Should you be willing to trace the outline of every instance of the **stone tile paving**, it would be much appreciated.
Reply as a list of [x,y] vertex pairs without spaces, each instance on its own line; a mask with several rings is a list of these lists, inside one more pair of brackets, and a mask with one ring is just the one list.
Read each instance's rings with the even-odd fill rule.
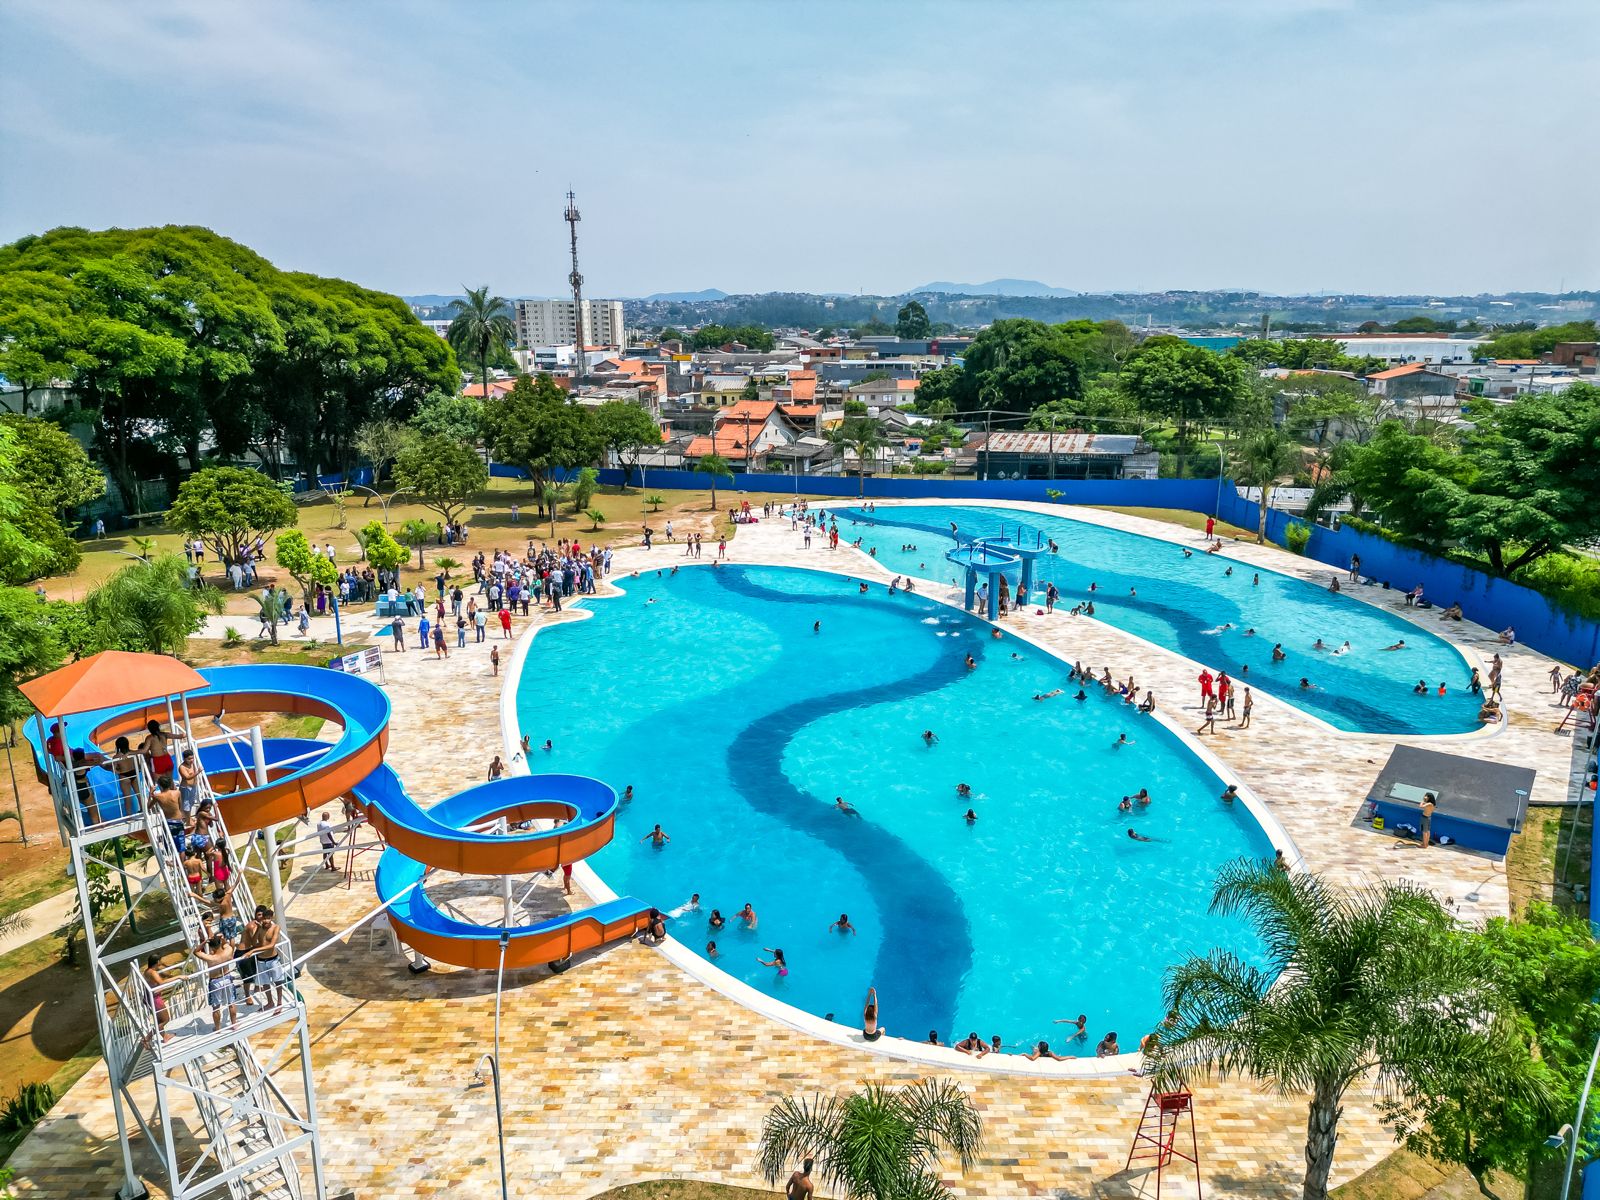
[[[507,1143],[513,1191],[521,1195],[577,1199],[625,1182],[668,1175],[749,1184],[761,1116],[780,1095],[915,1079],[932,1070],[820,1039],[751,1012],[690,977],[653,950],[632,944],[592,956],[559,977],[539,969],[508,977],[503,1028]],[[311,1019],[329,1191],[368,1196],[492,1196],[498,1191],[492,1091],[472,1078],[475,1061],[492,1044],[493,977],[443,968],[415,979],[360,931],[313,961],[300,981]],[[1435,888],[1471,917],[1506,911],[1503,868],[1487,859],[1457,852],[1421,853],[1352,824],[1358,801],[1394,740],[1337,733],[1262,695],[1250,731],[1220,730],[1204,744],[1250,786],[1289,832],[1308,866],[1348,880],[1406,876]],[[988,1150],[974,1172],[951,1183],[959,1196],[1135,1196],[1148,1181],[1121,1171],[1147,1088],[1136,1077],[1073,1080],[999,1075],[952,1066],[984,1114]],[[386,658],[394,707],[390,760],[419,795],[443,795],[479,779],[502,739],[487,646],[472,645],[441,662],[415,651]],[[1234,1083],[1198,1088],[1198,1123],[1208,1193],[1217,1197],[1289,1197],[1299,1189],[1304,1103]],[[107,1194],[120,1174],[103,1065],[72,1089],[11,1159],[24,1197]],[[1166,711],[1188,721],[1194,664],[1092,620],[1060,616],[1009,620],[1010,632],[1150,682]],[[1501,731],[1454,741],[1451,749],[1540,767],[1542,797],[1564,790],[1567,750],[1539,688],[1549,663],[1520,646],[1506,654],[1508,723]],[[822,566],[885,581],[889,575],[860,552],[803,551],[783,521],[744,528],[730,548],[735,560]],[[290,919],[297,946],[308,946],[371,909],[371,885],[359,876],[353,887],[319,885],[295,903]],[[1346,1105],[1336,1178],[1349,1178],[1384,1157],[1392,1147],[1368,1095],[1352,1095]],[[1280,552],[1237,544],[1230,556],[1309,577],[1327,573]],[[1073,514],[1180,541],[1187,531],[1119,514]],[[1475,655],[1492,654],[1490,632],[1462,624],[1444,631]],[[616,578],[658,565],[663,555],[632,548],[618,554]],[[139,1167],[156,1194],[164,1194],[147,1155]],[[547,618],[518,621],[519,635]]]

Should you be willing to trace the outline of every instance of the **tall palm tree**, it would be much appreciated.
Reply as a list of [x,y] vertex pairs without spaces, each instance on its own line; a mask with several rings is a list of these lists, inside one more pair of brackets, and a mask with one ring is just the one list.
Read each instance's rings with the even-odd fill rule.
[[1192,1075],[1248,1076],[1289,1094],[1309,1092],[1303,1200],[1326,1200],[1346,1089],[1371,1074],[1386,1099],[1432,1094],[1460,1080],[1530,1105],[1549,1105],[1547,1086],[1517,1033],[1509,1002],[1493,983],[1473,940],[1463,936],[1434,896],[1412,885],[1381,882],[1344,892],[1311,873],[1291,873],[1266,862],[1240,859],[1225,866],[1217,878],[1211,912],[1244,915],[1259,937],[1269,962],[1258,968],[1221,949],[1169,969],[1164,996],[1172,1014],[1147,1065],[1160,1087],[1170,1086]]
[[1239,451],[1239,474],[1247,485],[1261,487],[1257,541],[1260,545],[1265,543],[1271,495],[1279,478],[1293,470],[1300,457],[1298,446],[1277,429],[1267,429],[1254,434],[1245,441]]
[[222,613],[224,605],[220,592],[201,582],[190,583],[187,563],[174,553],[143,561],[129,563],[87,594],[84,602],[85,614],[107,646],[176,655],[182,650],[189,636],[204,626],[206,616]]
[[942,1152],[954,1152],[963,1171],[970,1167],[982,1149],[981,1120],[970,1098],[951,1080],[925,1080],[900,1090],[874,1085],[846,1097],[784,1098],[765,1117],[760,1142],[760,1169],[769,1182],[777,1183],[799,1158],[815,1158],[823,1183],[851,1200],[945,1200],[949,1195],[936,1170]]
[[849,417],[829,433],[835,448],[841,451],[848,449],[856,453],[858,459],[859,495],[864,497],[864,483],[867,472],[867,460],[886,444],[878,423],[869,417]]
[[702,455],[695,466],[696,472],[708,475],[711,489],[711,508],[714,512],[717,507],[717,479],[725,479],[732,483],[733,475],[730,465],[726,459],[716,454]]
[[446,309],[452,314],[445,338],[460,358],[473,357],[480,365],[485,398],[488,390],[488,362],[493,353],[508,349],[515,339],[516,333],[512,307],[503,297],[489,296],[489,286],[474,289],[464,287],[465,297],[452,300]]

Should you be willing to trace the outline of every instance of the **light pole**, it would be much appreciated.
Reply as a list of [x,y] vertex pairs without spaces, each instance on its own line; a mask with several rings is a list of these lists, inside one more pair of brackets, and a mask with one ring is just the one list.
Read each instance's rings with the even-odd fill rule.
[[500,1176],[500,1185],[502,1200],[509,1200],[508,1178],[505,1147],[503,1109],[500,1070],[500,1040],[501,1006],[504,967],[510,932],[502,930],[499,941],[499,964],[497,972],[494,1041],[494,1053],[481,1055],[478,1066],[480,1076],[483,1063],[486,1059],[490,1066],[495,1100]]
[[387,528],[389,521],[389,499],[383,496],[373,488],[362,485],[349,485],[349,491],[364,491],[379,499],[384,516],[384,523]]

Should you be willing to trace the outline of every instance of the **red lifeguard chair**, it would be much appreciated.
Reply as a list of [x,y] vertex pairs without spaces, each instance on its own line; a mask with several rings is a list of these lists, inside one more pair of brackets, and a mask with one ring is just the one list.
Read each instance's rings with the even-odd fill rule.
[[[1195,1165],[1196,1200],[1203,1200],[1192,1094],[1187,1090],[1160,1092],[1152,1088],[1148,1096],[1138,1131],[1135,1135],[1124,1171],[1130,1169],[1134,1161],[1152,1160],[1156,1179],[1155,1198],[1161,1197],[1165,1169],[1175,1158]],[[1191,1150],[1186,1153],[1179,1148],[1180,1124],[1186,1115]]]

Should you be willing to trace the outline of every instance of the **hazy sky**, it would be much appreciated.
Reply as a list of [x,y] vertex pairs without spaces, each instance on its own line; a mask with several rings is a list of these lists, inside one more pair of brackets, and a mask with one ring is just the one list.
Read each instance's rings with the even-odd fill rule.
[[0,15],[0,241],[59,225],[206,224],[280,263],[408,294],[486,283],[504,294],[560,294],[567,271],[563,192],[577,190],[586,293],[606,297],[681,289],[897,292],[935,279],[971,282],[1011,275],[1084,290],[1237,287],[1281,291],[1465,292],[1600,287],[1600,160],[1592,145],[1600,99],[1600,2],[1360,2],[1278,0],[925,4],[908,0],[589,3],[158,0],[5,0]]

